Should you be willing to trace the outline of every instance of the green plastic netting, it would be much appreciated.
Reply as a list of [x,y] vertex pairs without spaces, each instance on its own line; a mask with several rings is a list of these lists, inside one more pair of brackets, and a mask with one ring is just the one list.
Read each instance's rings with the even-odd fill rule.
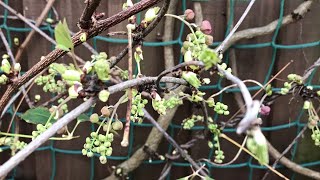
[[[276,44],[276,39],[280,28],[280,24],[279,22],[273,36],[272,41],[258,44],[237,44],[231,47],[233,48],[244,49],[252,49],[268,47],[272,47],[272,60],[268,68],[268,72],[265,76],[264,83],[268,81],[271,75],[275,62],[277,51],[280,49],[296,49],[320,46],[320,41],[318,41],[302,44],[284,45]],[[54,179],[56,171],[56,154],[59,153],[82,156],[81,147],[77,150],[57,149],[51,141],[50,145],[38,148],[37,151],[50,151],[52,160],[52,171],[50,179]],[[21,28],[11,27],[7,25],[9,11],[5,10],[3,16],[3,22],[0,26],[7,34],[7,38],[11,47],[13,37],[11,36],[11,32],[18,32],[22,33],[29,32],[31,28]],[[289,123],[281,125],[269,127],[264,127],[262,131],[277,131],[293,127],[297,127],[297,135],[304,125],[304,123],[300,122],[303,112],[301,111],[300,115],[293,121]],[[179,35],[174,40],[165,42],[144,42],[144,46],[156,47],[156,46],[179,45],[181,46],[183,42],[184,25],[181,23]],[[239,168],[246,167],[250,169],[249,179],[252,179],[253,170],[256,169],[267,169],[266,168],[252,162],[252,158],[248,158],[248,162],[224,166],[223,168]],[[101,41],[113,43],[127,43],[126,39],[109,38],[100,36],[96,36],[92,40],[95,49],[97,49],[97,42]],[[133,154],[133,143],[134,131],[130,130],[130,143],[127,155],[125,156],[113,156],[107,158],[111,160],[126,160]],[[223,88],[221,84],[221,79],[214,85],[200,87],[204,90],[220,90]],[[229,32],[230,22],[232,22],[234,17],[235,0],[231,0],[230,7],[231,14],[226,31]],[[53,38],[54,29],[49,25],[41,26],[42,30],[49,33]],[[170,133],[173,135],[177,129],[181,129],[181,125],[172,123],[169,128]],[[280,14],[279,18],[281,23],[284,13],[284,4],[285,0],[280,0]],[[135,127],[152,127],[152,124],[142,123],[143,124],[132,123],[131,130]],[[91,158],[91,175],[90,179],[94,179],[95,166],[94,168],[95,158]],[[305,163],[300,165],[308,167],[320,165],[320,161]],[[189,163],[174,162],[172,166],[190,167]],[[153,162],[146,161],[145,163],[149,165],[165,163],[165,161],[158,160]],[[252,91],[260,89],[260,86],[250,86],[248,90]],[[235,129],[228,128],[223,131],[226,133],[235,132]],[[182,0],[182,6],[183,12],[186,8],[186,0]],[[211,172],[215,168],[221,168],[206,164]],[[211,150],[208,155],[208,159],[212,158],[214,150]],[[204,129],[200,126],[192,128],[192,130]],[[293,149],[293,158],[296,151],[297,147],[296,144]],[[168,152],[171,152],[173,146],[169,145],[168,148]],[[15,169],[12,176],[8,179],[15,179]],[[216,46],[221,42],[214,42],[212,47]],[[13,114],[12,108],[10,108],[7,113]],[[232,91],[240,91],[237,89],[230,89],[229,92]],[[308,83],[311,85],[311,80],[313,76],[312,75]],[[224,61],[228,62],[228,55]],[[278,164],[277,168],[282,168],[282,166]],[[220,94],[220,100],[224,97]],[[9,149],[4,146],[3,150]],[[140,15],[138,15],[138,22],[140,19]],[[320,86],[313,86],[316,88],[320,88]],[[182,61],[182,57],[180,57],[180,62]],[[6,4],[9,0],[5,0]],[[290,178],[294,179],[294,175]]]

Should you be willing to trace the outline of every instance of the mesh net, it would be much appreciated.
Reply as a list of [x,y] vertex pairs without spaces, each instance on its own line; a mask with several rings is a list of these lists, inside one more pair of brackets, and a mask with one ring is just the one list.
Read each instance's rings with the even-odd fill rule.
[[[273,34],[272,41],[258,44],[237,44],[231,47],[233,48],[242,49],[252,49],[268,47],[272,47],[272,59],[265,76],[264,83],[268,81],[274,68],[277,53],[279,49],[296,49],[320,46],[320,42],[319,41],[302,44],[284,45],[275,43],[280,27],[280,23],[277,26]],[[81,147],[77,150],[71,150],[56,148],[51,140],[49,145],[38,148],[37,151],[50,151],[52,160],[52,171],[50,179],[54,179],[56,172],[56,154],[59,153],[82,156]],[[11,33],[24,33],[32,30],[29,28],[21,28],[11,27],[7,24],[9,11],[5,10],[3,16],[3,22],[0,26],[6,33],[10,46],[12,46],[12,37]],[[263,131],[277,131],[289,128],[296,127],[297,135],[305,124],[300,121],[303,113],[301,111],[300,115],[293,121],[289,123],[276,126],[266,127],[262,128]],[[144,46],[155,47],[171,45],[179,45],[181,48],[183,41],[183,35],[185,27],[181,23],[179,35],[171,41],[159,42],[144,42]],[[132,122],[131,128],[130,141],[127,156],[111,156],[107,159],[121,161],[128,159],[133,153],[133,140],[134,134],[133,127],[152,127],[152,125],[147,123],[138,124]],[[249,174],[247,178],[252,179],[254,169],[266,169],[266,167],[253,163],[251,157],[246,162],[225,166],[222,168],[240,168],[245,167],[249,168]],[[127,43],[126,39],[111,38],[99,36],[97,36],[92,39],[93,47],[97,50],[97,42],[101,41],[113,43]],[[228,25],[226,31],[227,33],[229,31],[231,22],[233,21],[234,16],[235,0],[232,0],[230,4],[230,17],[228,20]],[[202,90],[220,90],[223,88],[221,84],[221,78],[216,84],[208,86],[201,87]],[[169,127],[169,132],[173,135],[177,130],[181,129],[181,125],[177,124],[171,123]],[[54,29],[49,25],[41,26],[41,30],[48,32],[51,36],[53,38]],[[280,0],[280,14],[279,18],[281,23],[284,13],[284,0]],[[90,179],[94,179],[95,165],[94,167],[95,158],[91,158],[91,174]],[[309,167],[319,165],[320,161],[316,161],[300,164],[305,167]],[[173,162],[173,166],[184,167],[190,168],[190,164],[182,162]],[[146,161],[145,163],[149,165],[160,164],[165,163],[165,161],[157,160],[152,162]],[[223,130],[226,133],[231,133],[235,132],[235,129],[227,128]],[[250,86],[249,91],[259,90],[260,86]],[[181,0],[182,4],[182,10],[186,10],[186,0]],[[214,152],[213,148],[209,153],[207,158],[212,159]],[[218,168],[210,164],[206,164],[210,171],[214,171],[213,168]],[[203,126],[197,126],[191,129],[196,130],[203,129]],[[295,145],[293,149],[293,157],[295,156],[297,145]],[[308,82],[309,85],[313,85],[311,83],[314,73],[313,74]],[[212,47],[216,46],[221,42],[213,42]],[[171,152],[173,146],[169,145],[168,148],[168,152]],[[12,108],[10,108],[7,113],[13,114]],[[10,179],[15,179],[15,169],[14,172]],[[237,88],[228,91],[239,92]],[[228,55],[225,55],[225,61],[228,62]],[[221,101],[224,95],[220,95],[220,99]],[[281,168],[282,166],[278,164],[277,168]],[[8,147],[4,147],[3,150],[9,149]],[[138,22],[141,16],[138,15]],[[182,57],[180,57],[180,62],[182,61]],[[6,4],[9,0],[5,0]],[[93,125],[91,130],[94,130]]]

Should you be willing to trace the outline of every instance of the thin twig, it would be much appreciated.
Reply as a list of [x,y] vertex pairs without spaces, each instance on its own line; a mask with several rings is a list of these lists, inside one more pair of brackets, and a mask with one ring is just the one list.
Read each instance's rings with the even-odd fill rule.
[[[165,0],[156,18],[148,25],[146,29],[141,32],[137,34],[136,35],[132,45],[135,46],[155,28],[158,24],[162,18],[163,18],[167,11],[170,3],[170,0]],[[114,62],[111,63],[111,67],[115,66],[128,52],[128,47],[126,47],[118,54]],[[136,6],[137,4],[137,3],[133,5]]]
[[[305,125],[304,127],[299,133],[293,140],[286,148],[276,160],[273,164],[272,167],[275,168],[276,168],[276,166],[281,159],[282,158],[283,158],[285,154],[289,152],[292,147],[300,138],[307,129],[308,127],[308,125]],[[270,172],[270,170],[268,170],[263,177],[262,180],[265,180]]]
[[234,34],[235,32],[241,24],[245,18],[248,14],[255,1],[256,0],[251,0],[245,11],[242,15],[237,23],[233,28],[226,38],[223,41],[216,49],[217,52],[222,52],[226,50],[224,50],[225,48],[225,44],[230,41],[230,39]]
[[154,127],[158,129],[159,132],[161,132],[168,142],[174,146],[178,151],[182,157],[190,163],[196,170],[200,170],[201,171],[199,171],[202,176],[208,176],[207,173],[200,169],[200,166],[184,151],[170,135],[160,126],[154,118],[150,117],[147,119],[152,123]]
[[[247,149],[244,147],[243,147],[238,143],[232,139],[227,136],[228,135],[222,134],[219,136],[225,139],[235,145],[239,148],[242,148],[243,150],[244,151],[254,158],[258,160],[259,158],[257,157]],[[263,165],[265,166],[276,174],[280,177],[284,179],[289,180],[289,179],[275,169],[270,166],[269,165],[264,163]]]
[[[56,45],[56,42],[50,36],[45,33],[39,28],[30,22],[28,21],[26,17],[19,13],[18,12],[8,5],[1,1],[0,0],[0,5],[2,6],[13,14],[15,15],[24,22],[37,32],[46,39],[53,44]],[[79,56],[75,56],[76,60],[80,62],[81,63],[85,63],[85,61],[81,58]],[[68,56],[72,57],[72,55],[69,51],[68,54],[67,52]]]
[[[279,19],[276,20],[264,26],[260,27],[246,29],[235,33],[234,34],[229,40],[229,41],[224,43],[224,47],[223,49],[219,48],[224,52],[225,51],[231,46],[240,40],[247,39],[251,39],[255,37],[269,34],[273,32],[277,27]],[[297,22],[299,20],[303,18],[310,9],[312,5],[313,1],[314,0],[307,0],[300,4],[297,8],[292,11],[293,13],[291,13],[283,17],[282,21],[280,25],[282,27],[291,23]],[[299,15],[294,17],[300,17],[298,18],[294,18],[293,14]]]
[[[23,42],[19,47],[15,56],[16,61],[19,62],[20,60],[20,58],[25,48],[29,43],[36,31],[34,30],[36,29],[32,29],[31,31],[27,36]],[[53,5],[55,1],[56,0],[48,0],[48,1],[45,7],[38,18],[37,19],[35,25],[37,27],[41,27],[39,26],[43,23],[42,22]]]
[[[281,164],[285,166],[289,169],[295,172],[305,176],[308,177],[315,179],[320,179],[320,173],[316,171],[314,171],[310,169],[300,166],[300,165],[293,162],[285,157],[283,157],[279,160]],[[271,156],[272,156],[276,159],[278,159],[282,156],[281,155],[268,141],[268,150]]]
[[81,15],[79,23],[78,23],[80,28],[84,30],[90,29],[92,25],[92,16],[99,5],[101,0],[86,0],[86,6],[84,10],[83,11],[82,15]]
[[[132,98],[132,90],[131,88],[127,90],[128,96],[127,108],[126,117],[126,121],[124,129],[123,140],[122,138],[121,146],[126,147],[129,145],[129,136],[130,130],[131,116]],[[133,62],[132,42],[132,26],[134,26],[133,24],[129,24],[127,25],[128,35],[128,68],[129,80],[132,80],[133,78],[133,73],[132,71],[133,67],[132,67],[133,65],[132,60]]]

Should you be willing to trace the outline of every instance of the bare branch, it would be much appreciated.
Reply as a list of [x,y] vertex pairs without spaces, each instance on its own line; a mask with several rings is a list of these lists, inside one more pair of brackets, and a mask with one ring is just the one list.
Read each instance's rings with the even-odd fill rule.
[[[23,42],[19,47],[17,52],[15,56],[16,61],[19,62],[21,56],[24,50],[25,49],[35,33],[36,32],[35,29],[32,29],[32,30],[27,36]],[[37,27],[39,27],[42,23],[43,20],[46,16],[53,5],[55,1],[56,0],[49,0],[40,15],[37,19],[35,25]]]
[[224,48],[226,43],[229,42],[230,38],[234,35],[235,32],[241,24],[245,18],[248,14],[255,1],[256,0],[251,0],[245,11],[242,15],[237,23],[233,28],[226,38],[223,41],[216,49],[217,52],[223,52],[225,48]]
[[[231,46],[240,40],[246,39],[250,39],[254,37],[265,35],[272,33],[276,28],[279,20],[276,20],[265,26],[254,28],[246,29],[235,33],[229,40],[229,41],[224,44],[224,49],[222,49],[222,53],[226,50]],[[313,0],[309,0],[300,4],[293,12],[288,15],[284,16],[282,21],[281,26],[284,26],[297,21],[304,17],[305,15],[309,10],[313,2]],[[293,16],[293,14],[297,15],[299,16]],[[298,18],[293,18],[295,17],[300,17]]]
[[[45,33],[39,28],[27,20],[27,18],[23,16],[23,15],[19,13],[8,5],[1,1],[0,0],[0,5],[2,6],[9,11],[15,15],[24,22],[37,32],[46,39],[53,44],[56,45],[56,43],[50,36]],[[81,58],[79,56],[75,56],[76,60],[82,63],[86,62]],[[67,52],[68,56],[72,57],[72,55],[69,51],[68,54]]]
[[280,163],[287,167],[288,168],[295,172],[311,178],[316,179],[320,179],[320,173],[307,168],[305,168],[291,161],[285,157],[282,157],[280,153],[269,143],[268,144],[268,150],[271,156],[272,156],[276,159],[282,158],[280,159]]

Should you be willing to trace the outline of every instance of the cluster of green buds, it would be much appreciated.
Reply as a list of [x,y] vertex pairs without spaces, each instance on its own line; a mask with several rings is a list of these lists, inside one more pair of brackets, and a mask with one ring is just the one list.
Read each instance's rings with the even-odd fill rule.
[[155,92],[155,93],[152,94],[153,99],[152,100],[152,106],[154,110],[158,112],[158,114],[163,115],[167,114],[166,113],[166,110],[167,108],[164,103],[165,101],[165,100],[161,98],[159,94]]
[[[187,35],[186,41],[183,44],[182,49],[181,47],[181,52],[184,56],[184,61],[186,62],[194,60],[192,59],[197,59],[201,61],[205,64],[205,68],[208,69],[217,64],[221,62],[220,58],[219,57],[216,52],[215,52],[209,48],[208,49],[208,45],[211,45],[213,41],[213,37],[211,35],[207,35],[202,32],[202,31],[199,30],[195,32],[195,34],[191,33]],[[197,67],[195,66],[191,66],[192,69],[197,69]]]
[[201,123],[204,119],[204,117],[199,115],[192,115],[191,117],[184,119],[182,123],[183,129],[190,130],[193,126],[194,128],[195,123],[199,121],[201,121]]
[[105,52],[101,52],[97,55],[92,55],[91,57],[94,62],[93,68],[96,73],[98,77],[101,81],[105,81],[109,80],[110,76],[110,63],[107,59],[108,56],[107,55]]
[[8,76],[6,76],[12,73],[17,76],[20,73],[21,69],[21,65],[18,63],[14,64],[14,66],[12,67],[8,59],[9,59],[9,56],[6,54],[5,53],[2,57],[2,61],[1,64],[0,69],[4,74],[3,73],[0,77],[0,85],[6,84],[9,80]]
[[82,152],[83,155],[89,157],[93,157],[95,152],[96,153],[99,154],[99,159],[101,164],[106,164],[107,162],[107,156],[111,156],[113,150],[111,146],[114,138],[114,135],[111,133],[105,135],[101,134],[99,134],[96,132],[92,132],[89,137],[86,138],[86,142],[83,147]]
[[132,99],[132,104],[130,120],[134,122],[142,123],[144,115],[144,113],[143,109],[148,102],[148,100],[146,99],[142,99],[142,97],[141,93],[136,92],[132,92],[134,93],[134,95]]
[[171,109],[177,106],[178,105],[184,104],[183,103],[182,99],[181,99],[177,96],[173,95],[175,96],[171,96],[169,99],[165,99],[164,102],[164,106],[167,108]]
[[302,77],[296,74],[289,74],[287,77],[289,81],[290,82],[285,82],[284,85],[284,87],[280,89],[280,93],[283,95],[286,95],[290,90],[292,86],[292,84],[296,83],[296,84],[300,85],[304,83],[303,82]]
[[52,123],[48,123],[44,125],[42,124],[37,124],[36,126],[36,130],[34,131],[32,131],[32,140],[34,139],[45,131],[52,126]]
[[2,74],[0,77],[0,85],[3,85],[7,83],[9,79],[8,78],[6,75]]
[[52,74],[48,74],[50,75],[41,75],[34,80],[34,81],[37,85],[42,86],[43,84],[43,91],[46,92],[57,93],[61,93],[66,91],[66,86],[64,82],[60,80],[57,80],[57,82]]
[[8,59],[10,57],[6,54],[5,53],[2,57],[1,68],[0,66],[1,71],[2,71],[6,74],[10,74],[11,69],[11,65]]
[[[60,108],[61,108],[61,109],[64,113],[68,113],[69,111],[68,110],[68,106],[65,102],[64,104],[62,104]],[[57,102],[60,104],[66,99],[60,98]]]
[[314,142],[314,143],[316,146],[320,146],[320,131],[318,125],[318,124],[320,120],[318,115],[314,107],[312,102],[308,100],[307,100],[305,101],[304,102],[303,109],[308,111],[308,126],[312,131],[311,137]]
[[[110,129],[109,121],[113,121],[110,118],[108,122],[103,122],[105,121],[100,122],[100,117],[97,113],[93,113],[92,115],[91,113],[90,119],[89,117],[91,123],[96,124],[103,127],[103,131],[108,132]],[[111,126],[112,130],[116,131],[121,130],[122,130],[123,126],[123,124],[120,120],[116,119],[112,122]],[[111,112],[110,107],[106,106],[105,106],[101,108],[101,118],[109,118],[111,114],[112,110]]]
[[187,40],[183,42],[183,45],[181,49],[181,52],[184,56],[186,52],[190,53],[191,51],[191,57],[186,56],[185,62],[190,61],[190,58],[193,59],[198,59],[202,51],[208,48],[208,46],[212,44],[213,40],[213,37],[205,34],[199,30],[194,33],[196,34],[191,33],[187,35],[186,39]]
[[228,110],[228,105],[224,104],[220,102],[217,102],[214,106],[214,110],[217,114],[222,115],[226,115],[226,116],[230,114],[230,112]]
[[210,123],[208,123],[208,128],[213,135],[213,141],[208,141],[208,144],[209,148],[215,148],[215,157],[214,162],[217,163],[222,163],[225,158],[224,153],[221,149],[220,145],[219,138],[221,131],[218,127],[218,125],[213,123],[212,124],[212,119]]
[[303,80],[302,77],[296,74],[289,74],[287,77],[289,81],[295,82],[296,83],[300,85],[303,84]]
[[320,131],[318,127],[316,125],[312,130],[312,132],[311,136],[312,140],[314,140],[315,147],[316,146],[320,146]]
[[152,97],[153,97],[152,101],[152,105],[154,109],[155,110],[161,115],[165,115],[168,108],[170,109],[176,107],[178,105],[182,104],[183,102],[181,98],[178,97],[181,95],[185,94],[182,92],[180,92],[179,96],[173,95],[168,99],[163,99],[156,93],[152,93]]
[[268,84],[265,89],[265,94],[266,92],[267,96],[271,96],[273,92],[272,93],[272,88],[271,84]]
[[207,70],[221,62],[222,57],[219,57],[219,56],[214,50],[207,48],[206,49],[202,51],[199,57],[199,60],[203,62],[206,70]]
[[[226,71],[230,73],[232,73],[232,69],[230,68],[231,67],[227,68],[227,64],[225,63],[221,63],[223,64],[217,64],[217,66],[221,69]],[[224,76],[222,73],[218,72],[218,75],[222,77]]]
[[179,94],[181,97],[186,96],[187,96],[187,99],[191,102],[198,103],[204,100],[204,97],[202,97],[206,94],[204,92],[200,91],[194,91],[193,90],[192,95],[184,94],[186,93],[180,92]]
[[[24,147],[28,144],[22,141],[16,140],[12,137],[1,137],[0,140],[0,146],[9,146],[12,151],[13,155],[12,153],[13,156],[15,152],[24,148]],[[2,150],[0,147],[0,152],[2,152]]]

